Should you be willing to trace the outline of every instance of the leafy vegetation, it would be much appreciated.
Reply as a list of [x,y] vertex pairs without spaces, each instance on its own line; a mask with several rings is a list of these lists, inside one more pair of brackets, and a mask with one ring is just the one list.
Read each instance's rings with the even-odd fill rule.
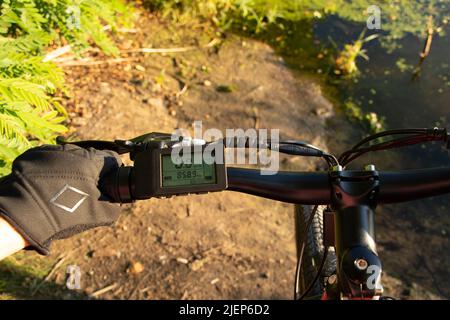
[[118,50],[104,29],[106,24],[114,28],[126,20],[128,9],[124,2],[119,0],[108,1],[104,0],[5,0],[0,2],[0,133],[0,175],[8,174],[13,158],[28,148],[41,143],[53,143],[55,136],[65,131],[64,121],[67,114],[54,95],[57,90],[64,90],[64,80],[62,71],[53,63],[45,60],[45,49],[51,46],[60,46],[68,43],[77,51],[95,44],[107,54],[116,55]]
[[384,130],[384,123],[385,119],[380,117],[374,112],[364,113],[361,109],[352,99],[348,99],[342,104],[342,108],[350,120],[354,120],[366,123],[368,125],[370,132],[380,132]]
[[[243,19],[247,28],[251,28],[255,32],[259,32],[271,24],[275,23],[282,24],[287,21],[296,21],[308,19],[321,19],[329,15],[336,15],[348,21],[363,23],[367,21],[369,15],[368,8],[375,3],[365,0],[350,1],[342,0],[237,0],[143,0],[144,5],[153,10],[161,11],[166,15],[182,19],[183,15],[194,15],[210,19],[223,28],[229,28],[234,24],[242,24]],[[425,27],[428,22],[429,16],[433,16],[437,32],[443,32],[442,26],[447,24],[450,17],[450,7],[446,1],[432,0],[420,0],[416,1],[404,0],[393,1],[383,0],[375,2],[380,9],[382,30],[385,35],[383,39],[387,45],[391,45],[397,40],[409,33],[423,36],[426,31]]]
[[370,60],[366,53],[366,50],[362,48],[364,44],[368,42],[377,38],[378,36],[376,33],[364,38],[364,32],[362,32],[358,39],[353,43],[345,45],[343,50],[339,53],[335,61],[336,69],[333,71],[337,74],[342,74],[346,76],[352,76],[357,75],[359,71],[356,62],[356,58],[361,57],[366,60]]

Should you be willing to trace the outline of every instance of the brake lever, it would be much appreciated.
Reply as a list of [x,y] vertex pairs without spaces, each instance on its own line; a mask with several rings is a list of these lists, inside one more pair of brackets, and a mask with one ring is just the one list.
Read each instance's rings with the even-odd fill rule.
[[124,154],[132,152],[134,150],[135,144],[134,142],[127,140],[117,140],[113,141],[99,140],[70,141],[66,141],[61,135],[56,138],[56,143],[60,145],[71,144],[76,145],[83,148],[93,148],[99,150],[110,150],[115,152],[119,154]]
[[119,154],[125,154],[130,153],[130,157],[133,161],[136,152],[144,151],[147,147],[156,145],[161,146],[168,146],[178,142],[172,140],[172,136],[171,134],[156,132],[152,132],[134,138],[129,140],[116,140],[112,141],[100,140],[68,141],[66,141],[61,135],[56,138],[56,143],[61,145],[68,144],[73,144],[83,148],[92,148],[100,150],[109,150],[117,152]]

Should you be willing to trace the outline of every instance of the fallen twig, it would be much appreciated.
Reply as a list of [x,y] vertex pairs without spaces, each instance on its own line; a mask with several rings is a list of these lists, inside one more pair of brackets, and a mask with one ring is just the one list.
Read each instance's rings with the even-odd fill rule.
[[103,294],[112,290],[116,288],[118,284],[116,283],[114,283],[110,285],[96,291],[89,295],[91,298],[95,298],[98,297]]
[[70,45],[66,45],[66,46],[61,47],[47,53],[43,60],[41,61],[46,62],[51,61],[57,58],[58,57],[70,52],[71,51],[71,47]]
[[189,51],[197,49],[199,47],[190,46],[189,47],[185,47],[167,48],[145,48],[131,49],[123,51],[123,52],[130,53],[176,53]]
[[182,89],[176,93],[176,97],[178,98],[184,94],[187,90],[188,89],[188,85],[184,83],[182,84],[184,84]]
[[428,19],[427,28],[427,36],[422,52],[419,54],[420,58],[418,64],[414,70],[412,76],[412,80],[416,80],[420,75],[422,70],[422,66],[425,60],[428,56],[430,52],[431,48],[431,44],[433,39],[434,30],[433,23],[433,17],[430,15]]
[[212,47],[218,43],[220,41],[216,38],[215,38],[207,44],[203,46],[197,47],[199,46],[176,47],[172,48],[145,48],[131,49],[122,51],[122,52],[129,53],[177,53],[195,50],[197,50],[201,48],[207,48]]
[[[47,53],[43,60],[43,62],[53,61],[53,62],[57,63],[68,60],[74,60],[74,54],[73,54],[71,45],[65,45],[67,46],[60,47]],[[92,48],[87,48],[81,51],[80,54],[84,54],[90,52],[98,52],[102,51],[98,48],[90,47]],[[67,57],[60,57],[64,55],[65,55],[70,53],[71,54]]]
[[430,50],[434,32],[433,23],[433,17],[431,16],[429,16],[427,30],[427,36],[423,50],[420,54],[420,57],[424,59],[429,55]]
[[112,64],[123,63],[137,60],[139,58],[135,57],[130,57],[132,58],[118,58],[102,60],[94,60],[87,58],[82,59],[78,60],[70,60],[65,62],[59,63],[57,64],[63,67],[84,66],[92,66],[106,64]]
[[[44,57],[43,61],[45,62],[52,61],[63,67],[86,66],[93,66],[107,64],[111,64],[122,63],[137,60],[137,57],[117,58],[102,60],[94,60],[90,58],[74,59],[73,57],[57,58],[72,51],[71,50],[71,47],[72,46],[68,45],[57,49],[50,52]],[[176,53],[189,51],[196,50],[204,48],[212,47],[220,41],[218,39],[214,39],[205,45],[200,47],[192,46],[187,47],[165,48],[142,48],[126,50],[120,51],[123,53]]]

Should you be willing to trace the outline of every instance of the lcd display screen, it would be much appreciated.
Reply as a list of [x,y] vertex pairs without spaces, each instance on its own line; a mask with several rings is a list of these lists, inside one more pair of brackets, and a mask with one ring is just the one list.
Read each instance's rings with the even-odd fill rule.
[[[162,186],[165,187],[190,186],[209,184],[215,184],[217,179],[216,175],[215,164],[207,164],[203,162],[199,164],[190,163],[192,164],[175,164],[172,162],[171,155],[161,155],[162,175]],[[192,158],[190,162],[194,162]]]

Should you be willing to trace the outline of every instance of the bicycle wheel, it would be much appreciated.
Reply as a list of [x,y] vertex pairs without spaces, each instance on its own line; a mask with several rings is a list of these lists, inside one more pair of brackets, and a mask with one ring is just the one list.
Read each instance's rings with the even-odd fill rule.
[[[302,267],[299,274],[300,278],[299,289],[300,287],[300,296],[310,286],[316,275],[324,254],[323,235],[323,212],[327,206],[319,206],[310,226],[307,234],[303,258]],[[302,244],[305,238],[305,233],[307,226],[313,207],[309,206],[295,205],[295,229],[296,237],[297,257],[299,257]],[[318,280],[314,285],[311,290],[305,298],[312,299],[320,299],[324,290],[326,278],[335,272],[336,268],[336,258],[334,250],[330,249],[322,272]]]

